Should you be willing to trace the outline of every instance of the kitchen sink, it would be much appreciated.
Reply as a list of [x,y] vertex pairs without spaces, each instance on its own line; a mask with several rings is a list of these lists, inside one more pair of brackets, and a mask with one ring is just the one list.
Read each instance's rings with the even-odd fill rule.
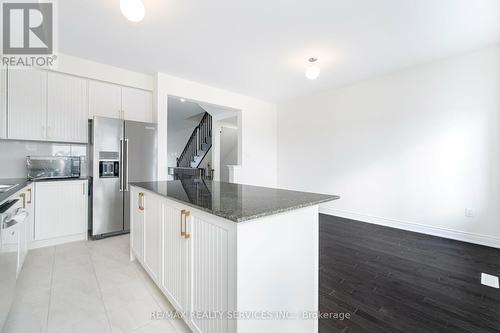
[[4,193],[14,188],[20,184],[12,184],[6,185],[0,184],[0,193]]

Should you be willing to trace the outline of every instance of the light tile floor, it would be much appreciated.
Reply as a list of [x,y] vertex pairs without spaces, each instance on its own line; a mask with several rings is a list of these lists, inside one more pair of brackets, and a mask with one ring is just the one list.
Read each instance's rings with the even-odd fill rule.
[[32,333],[44,332],[53,333],[90,332],[94,333],[107,332],[136,332],[145,333],[152,332],[173,333],[190,331],[182,320],[151,320],[151,313],[155,311],[173,311],[172,307],[161,292],[137,262],[129,262],[129,236],[125,235],[95,241],[79,242],[33,250],[28,254],[18,281],[15,300],[3,333],[19,332]]

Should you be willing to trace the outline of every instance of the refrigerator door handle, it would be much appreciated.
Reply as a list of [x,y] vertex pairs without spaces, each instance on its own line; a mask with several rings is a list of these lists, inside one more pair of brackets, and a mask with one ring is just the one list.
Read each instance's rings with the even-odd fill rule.
[[123,139],[120,139],[120,154],[119,159],[120,157],[119,166],[119,188],[120,192],[123,192],[123,162],[124,158],[123,157],[124,143]]
[[124,187],[124,191],[129,191],[129,183],[128,185],[129,179],[129,140],[127,139],[123,140],[125,141],[125,170]]

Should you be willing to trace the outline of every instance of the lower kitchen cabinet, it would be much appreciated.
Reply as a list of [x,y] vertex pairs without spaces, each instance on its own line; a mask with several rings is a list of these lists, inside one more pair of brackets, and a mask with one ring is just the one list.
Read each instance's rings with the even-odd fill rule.
[[[226,223],[222,223],[213,218],[195,213],[191,213],[188,218],[187,229],[191,236],[188,244],[190,254],[188,258],[190,262],[189,280],[190,303],[189,308],[192,313],[208,313],[212,314],[221,313],[227,314],[230,310],[235,308],[235,304],[231,302],[234,295],[231,282],[235,279],[234,251],[230,251],[235,244],[234,228],[230,228]],[[214,319],[208,319],[201,317],[194,316],[189,319],[189,326],[196,332],[217,332],[226,333],[235,331],[229,320],[220,318]]]
[[178,311],[188,311],[188,292],[189,283],[188,268],[189,264],[188,249],[188,239],[182,233],[184,229],[183,225],[186,211],[181,207],[172,204],[167,202],[164,206],[163,235],[163,242],[164,246],[162,255],[163,273],[160,287]]
[[140,191],[136,191],[133,187],[130,192],[131,212],[131,234],[130,238],[131,244],[131,250],[137,260],[138,259],[142,264],[144,257],[144,235],[145,199],[145,193]]
[[145,268],[155,282],[160,280],[161,262],[161,240],[162,204],[157,196],[146,196],[143,204],[144,210],[144,258],[143,260]]
[[34,184],[30,184],[25,188],[26,198],[26,208],[28,212],[28,214],[26,226],[26,237],[28,241],[28,244],[34,240],[34,233],[35,211],[35,200],[34,195],[35,197],[34,188]]
[[22,208],[26,210],[27,214],[26,218],[23,223],[19,223],[18,232],[19,242],[18,261],[18,265],[17,274],[19,274],[23,265],[25,259],[28,253],[29,245],[33,239],[33,231],[34,211],[33,188],[33,184],[30,184],[17,194],[22,203]]
[[88,204],[87,185],[87,180],[70,180],[66,181],[57,181],[35,182],[36,197],[35,214],[35,241],[74,236],[79,235],[84,235],[87,231],[87,208]]
[[[151,277],[158,285],[177,311],[188,314],[197,312],[206,314],[225,313],[235,308],[235,278],[236,274],[235,255],[236,234],[234,224],[225,222],[199,211],[132,186],[131,191],[132,212],[131,239],[132,255],[141,262]],[[216,333],[235,332],[234,321],[225,318],[207,319],[202,316],[188,316],[184,319],[193,332]]]

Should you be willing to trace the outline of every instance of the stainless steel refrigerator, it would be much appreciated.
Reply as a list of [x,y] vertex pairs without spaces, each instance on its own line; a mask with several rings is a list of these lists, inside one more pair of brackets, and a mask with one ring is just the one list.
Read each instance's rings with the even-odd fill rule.
[[129,182],[152,181],[157,180],[157,125],[153,123],[147,123],[100,117],[94,117],[91,126],[91,142],[89,146],[89,155],[92,159],[88,165],[92,166],[90,174],[92,178],[91,231],[92,238],[96,238],[129,232],[130,228],[130,203]]

